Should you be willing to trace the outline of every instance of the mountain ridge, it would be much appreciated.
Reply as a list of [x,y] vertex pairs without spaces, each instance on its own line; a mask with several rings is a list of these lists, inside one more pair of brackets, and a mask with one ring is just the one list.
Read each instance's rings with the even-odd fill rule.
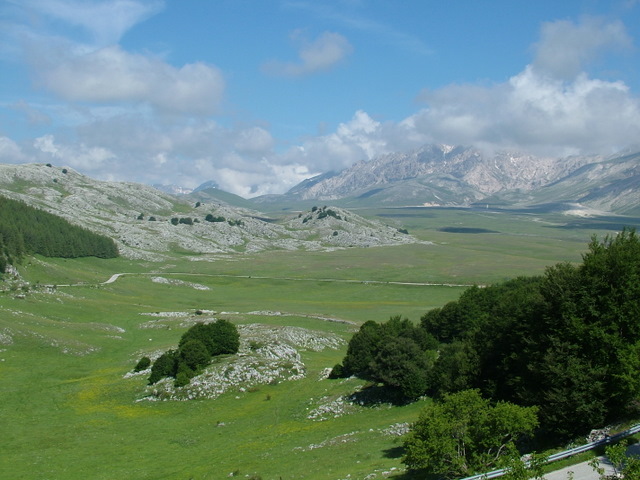
[[0,195],[19,200],[64,218],[72,223],[116,240],[119,252],[125,257],[152,260],[162,260],[172,251],[188,252],[195,259],[202,259],[201,255],[224,255],[241,252],[253,252],[276,249],[285,250],[320,250],[414,243],[421,242],[410,235],[402,234],[397,228],[332,207],[337,218],[330,216],[303,222],[303,212],[289,213],[286,219],[271,219],[257,210],[230,205],[219,199],[220,194],[233,201],[235,196],[210,189],[196,192],[197,197],[173,196],[146,185],[127,182],[103,182],[83,175],[71,169],[39,164],[7,165],[0,164]]
[[637,194],[640,183],[640,153],[627,153],[605,157],[600,155],[574,156],[560,158],[535,156],[510,152],[484,153],[473,147],[439,145],[426,145],[416,150],[385,154],[366,161],[361,161],[338,173],[325,174],[308,179],[289,190],[282,198],[291,201],[314,200],[333,201],[340,205],[355,206],[368,202],[386,206],[448,206],[465,207],[484,202],[491,203],[495,202],[520,207],[552,202],[583,205],[605,213],[628,214],[637,212],[640,205],[640,198]]

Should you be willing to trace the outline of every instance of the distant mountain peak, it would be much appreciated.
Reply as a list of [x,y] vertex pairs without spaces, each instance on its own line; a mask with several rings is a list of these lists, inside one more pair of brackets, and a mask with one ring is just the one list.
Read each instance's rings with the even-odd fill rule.
[[489,196],[509,191],[529,192],[558,180],[583,166],[602,159],[594,157],[577,156],[560,159],[548,157],[536,157],[526,154],[504,151],[487,154],[476,148],[458,145],[428,144],[412,151],[388,153],[366,161],[361,161],[338,173],[333,172],[306,180],[289,191],[287,195],[300,199],[335,200],[347,198],[377,198],[388,204],[406,204],[454,206],[466,206]]
[[185,195],[191,193],[193,189],[176,185],[168,184],[170,185],[162,184],[153,184],[152,187],[165,193],[168,193],[174,195]]
[[191,191],[194,193],[198,192],[212,188],[219,189],[219,184],[212,180],[210,180],[203,183]]

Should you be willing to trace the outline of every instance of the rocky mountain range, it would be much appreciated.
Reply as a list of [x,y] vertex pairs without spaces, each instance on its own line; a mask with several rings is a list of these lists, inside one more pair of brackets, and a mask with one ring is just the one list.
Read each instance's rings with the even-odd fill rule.
[[255,210],[234,206],[216,199],[216,194],[207,194],[207,188],[198,192],[199,199],[168,194],[149,186],[135,183],[98,181],[67,168],[38,164],[0,165],[0,195],[19,200],[67,219],[71,222],[114,239],[124,257],[162,261],[171,250],[192,253],[194,260],[202,259],[209,255],[277,249],[294,250],[319,250],[413,243],[418,240],[390,225],[364,218],[340,208],[317,207],[307,211],[293,212],[284,217],[270,218]]
[[440,145],[427,145],[411,152],[382,155],[369,161],[362,161],[340,172],[327,173],[302,182],[284,195],[291,201],[311,199],[336,202],[346,206],[372,205],[391,206],[470,206],[479,203],[522,208],[543,204],[565,205],[565,207],[591,209],[605,213],[634,214],[640,211],[640,153],[628,154],[609,157],[595,156],[576,156],[561,158],[543,157],[503,152],[486,154],[475,148]]

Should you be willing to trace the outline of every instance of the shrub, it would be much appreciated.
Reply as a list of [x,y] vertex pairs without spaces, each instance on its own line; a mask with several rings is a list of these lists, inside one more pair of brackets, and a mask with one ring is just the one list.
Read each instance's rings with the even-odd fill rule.
[[177,388],[182,387],[189,384],[191,378],[185,371],[181,371],[176,375],[176,379],[173,385]]
[[211,214],[207,214],[205,218],[206,221],[211,222],[224,222],[226,221],[225,217],[221,216],[214,216]]
[[169,376],[176,376],[178,365],[178,359],[175,350],[169,350],[161,355],[154,363],[151,369],[151,374],[149,378],[149,385],[156,383],[163,378]]

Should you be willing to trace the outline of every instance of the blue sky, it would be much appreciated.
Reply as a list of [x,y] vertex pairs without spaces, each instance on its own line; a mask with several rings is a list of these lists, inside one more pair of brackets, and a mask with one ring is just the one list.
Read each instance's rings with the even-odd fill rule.
[[412,149],[427,143],[472,145],[487,151],[505,150],[559,157],[576,154],[610,154],[627,149],[640,149],[640,4],[638,0],[533,1],[332,0],[0,0],[0,163],[50,163],[67,166],[98,179],[195,186],[212,179],[224,189],[246,197],[285,191],[305,178],[330,170],[339,170],[381,154]]

